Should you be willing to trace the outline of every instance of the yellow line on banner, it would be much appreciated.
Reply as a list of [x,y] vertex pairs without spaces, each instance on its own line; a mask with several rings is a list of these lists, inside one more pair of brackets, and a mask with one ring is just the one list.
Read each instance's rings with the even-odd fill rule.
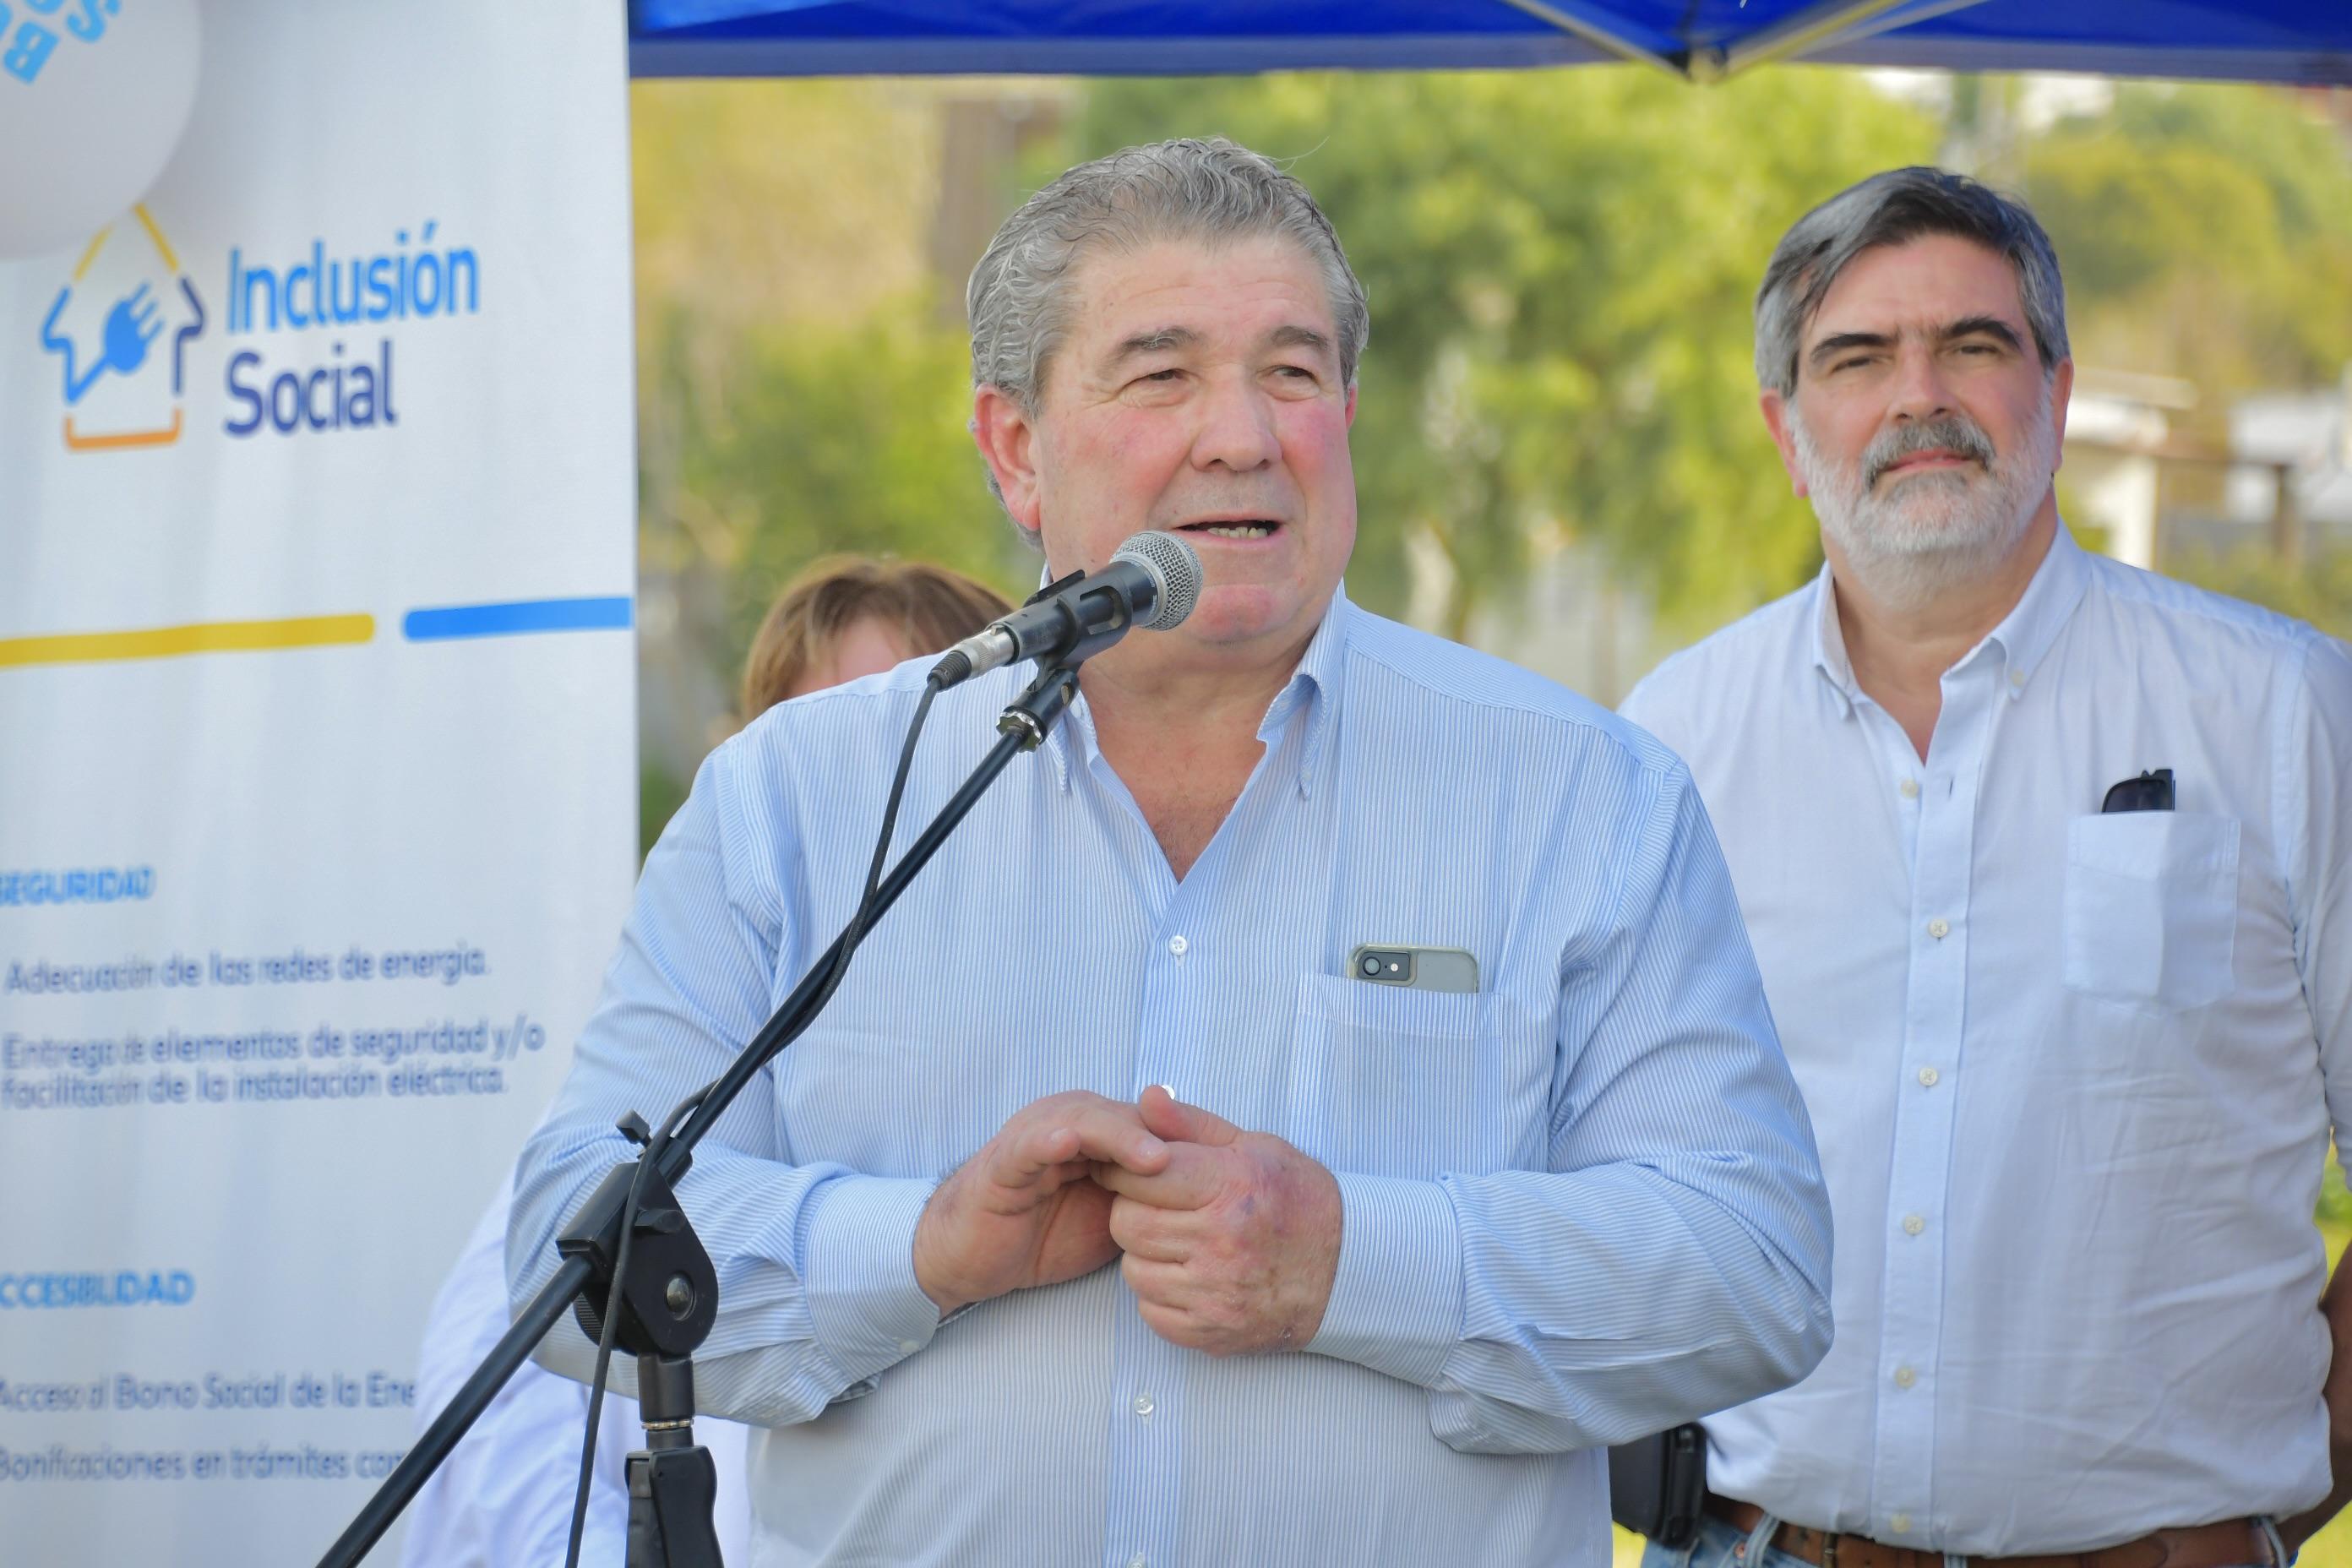
[[129,659],[159,658],[202,653],[272,650],[367,643],[374,637],[374,616],[363,614],[261,620],[209,622],[132,630],[0,638],[0,668]]

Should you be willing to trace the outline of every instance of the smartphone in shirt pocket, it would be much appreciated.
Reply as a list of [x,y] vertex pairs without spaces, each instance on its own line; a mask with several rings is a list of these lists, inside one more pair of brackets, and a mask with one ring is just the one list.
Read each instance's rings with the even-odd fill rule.
[[1475,957],[1466,951],[1370,942],[1351,947],[1338,971],[1301,975],[1278,1132],[1333,1170],[1426,1180],[1444,1172],[1480,1173],[1518,1165],[1539,1157],[1548,1121],[1556,1019],[1517,1006],[1486,987]]
[[1366,943],[1356,946],[1348,958],[1346,973],[1372,984],[1452,994],[1475,994],[1480,989],[1476,956],[1464,949]]

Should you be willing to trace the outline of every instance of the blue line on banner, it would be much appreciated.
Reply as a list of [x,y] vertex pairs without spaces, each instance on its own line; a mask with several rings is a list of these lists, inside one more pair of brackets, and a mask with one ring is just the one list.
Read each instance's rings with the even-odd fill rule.
[[425,641],[572,631],[627,629],[632,624],[632,600],[626,596],[563,598],[414,609],[404,616],[403,635],[410,641]]

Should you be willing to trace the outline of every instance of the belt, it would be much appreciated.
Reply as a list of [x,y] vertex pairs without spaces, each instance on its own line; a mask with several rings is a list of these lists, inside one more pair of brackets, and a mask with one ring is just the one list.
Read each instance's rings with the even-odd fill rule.
[[[2253,1521],[2242,1519],[2193,1527],[2159,1530],[2126,1542],[2085,1552],[1973,1559],[2000,1568],[2231,1568],[2271,1562],[2267,1536]],[[1780,1524],[1768,1545],[1822,1568],[1946,1568],[1944,1552],[1891,1545],[1864,1536],[1823,1531],[1785,1522]],[[1765,1515],[1756,1504],[1708,1493],[1705,1511],[1743,1531],[1751,1531]]]

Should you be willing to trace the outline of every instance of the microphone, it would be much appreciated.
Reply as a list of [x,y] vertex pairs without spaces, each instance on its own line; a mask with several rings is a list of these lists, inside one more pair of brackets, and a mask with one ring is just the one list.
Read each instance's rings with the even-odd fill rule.
[[1056,660],[1071,666],[1115,644],[1130,629],[1167,630],[1187,619],[1198,601],[1202,574],[1198,556],[1189,544],[1172,532],[1146,530],[1126,539],[1101,572],[1051,584],[1028,604],[952,647],[934,666],[927,679],[942,690],[973,676],[1021,659]]

